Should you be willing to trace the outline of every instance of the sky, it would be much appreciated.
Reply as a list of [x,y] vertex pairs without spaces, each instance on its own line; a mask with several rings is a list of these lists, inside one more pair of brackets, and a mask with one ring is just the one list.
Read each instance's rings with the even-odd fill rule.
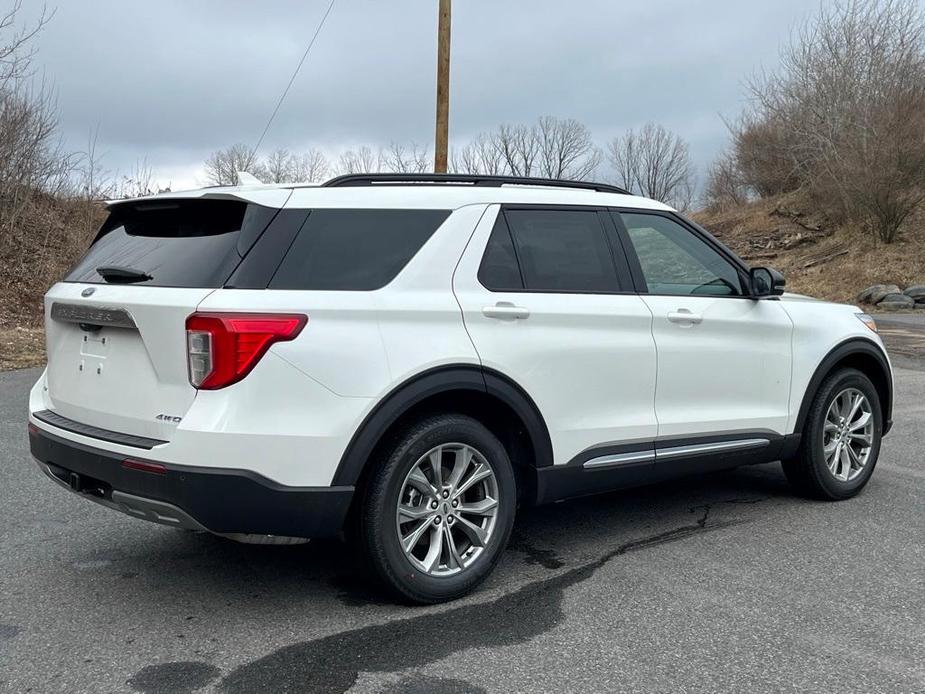
[[[531,122],[544,115],[576,119],[587,125],[600,144],[653,120],[688,140],[694,162],[701,174],[729,140],[723,117],[734,117],[746,105],[745,78],[756,70],[775,67],[780,46],[795,26],[818,9],[820,0],[685,0],[456,0],[453,5],[450,105],[450,142],[457,145],[502,123]],[[68,148],[82,151],[94,131],[104,167],[114,174],[129,173],[140,161],[152,168],[158,181],[178,189],[203,183],[202,162],[211,151],[239,142],[254,145],[327,7],[329,0],[157,0],[48,0],[55,15],[36,41],[38,73],[57,91],[62,136]],[[260,149],[283,147],[296,151],[314,147],[331,154],[350,147],[412,141],[432,147],[434,118],[437,0],[338,0]],[[25,0],[20,19],[27,21],[40,11],[39,0]],[[596,178],[607,179],[605,165]]]

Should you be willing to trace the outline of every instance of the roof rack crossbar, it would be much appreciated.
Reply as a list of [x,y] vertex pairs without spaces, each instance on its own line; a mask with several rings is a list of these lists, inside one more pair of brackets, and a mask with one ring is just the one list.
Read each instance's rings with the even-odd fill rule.
[[378,173],[376,174],[349,174],[336,177],[320,184],[324,187],[345,187],[371,185],[390,185],[413,184],[433,185],[446,184],[469,184],[477,186],[529,185],[591,190],[601,192],[631,195],[625,189],[612,185],[593,182],[529,177],[496,175],[419,173]]

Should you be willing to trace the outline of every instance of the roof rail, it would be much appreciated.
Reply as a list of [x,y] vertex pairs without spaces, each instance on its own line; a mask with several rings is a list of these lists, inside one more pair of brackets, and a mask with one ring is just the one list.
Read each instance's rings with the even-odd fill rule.
[[449,184],[466,184],[481,186],[499,187],[505,185],[525,185],[583,189],[602,192],[630,195],[628,191],[613,185],[592,182],[516,176],[461,174],[421,173],[378,173],[376,174],[349,174],[336,177],[323,183],[321,187],[342,187],[372,185],[391,185],[414,184],[432,185]]

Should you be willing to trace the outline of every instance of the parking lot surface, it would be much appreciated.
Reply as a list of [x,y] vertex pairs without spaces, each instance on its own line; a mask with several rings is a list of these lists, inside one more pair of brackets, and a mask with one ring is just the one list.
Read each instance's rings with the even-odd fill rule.
[[29,457],[25,418],[27,393],[39,370],[0,372],[0,692],[261,692],[521,692],[711,691],[925,692],[925,372],[916,358],[906,357],[897,371],[895,421],[870,485],[858,498],[840,503],[811,502],[792,496],[777,464],[747,468],[523,511],[502,563],[479,592],[453,604],[427,608],[400,607],[370,589],[360,564],[339,540],[295,547],[252,546],[140,522],[76,498],[47,481]]

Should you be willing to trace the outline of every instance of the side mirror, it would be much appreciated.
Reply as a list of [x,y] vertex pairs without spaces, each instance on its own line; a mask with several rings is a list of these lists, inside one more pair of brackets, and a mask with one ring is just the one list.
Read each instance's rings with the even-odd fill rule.
[[756,298],[767,296],[778,296],[784,293],[786,281],[782,273],[773,268],[767,267],[755,267],[750,270],[750,279],[752,296]]

